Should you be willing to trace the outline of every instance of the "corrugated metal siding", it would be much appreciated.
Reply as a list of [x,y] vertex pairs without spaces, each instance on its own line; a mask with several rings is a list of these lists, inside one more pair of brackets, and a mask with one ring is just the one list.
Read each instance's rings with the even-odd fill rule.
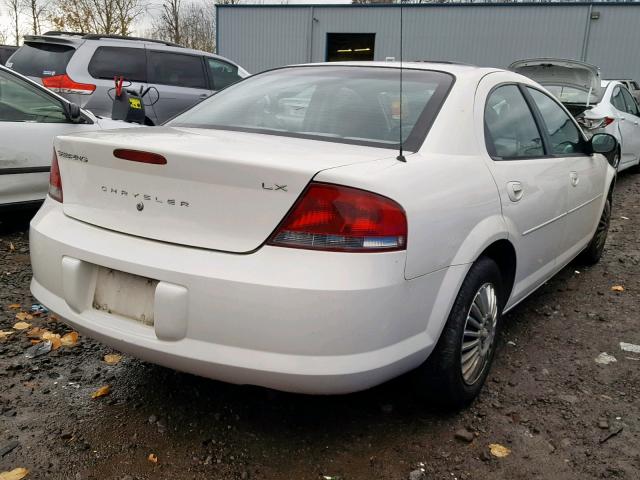
[[308,62],[310,19],[310,11],[306,8],[288,8],[284,9],[260,8],[246,8],[241,12],[237,10],[228,8],[217,8],[218,46],[217,50],[219,54],[233,60],[252,73],[279,66],[291,64]]
[[593,10],[600,13],[600,19],[591,22],[591,28],[587,52],[586,61],[600,66],[605,78],[632,78],[640,81],[640,5],[626,8],[604,8],[599,5],[594,5]]
[[[505,67],[518,58],[553,57],[581,59],[587,25],[591,24],[586,60],[600,66],[605,77],[627,77],[640,79],[640,63],[637,52],[640,41],[640,5],[628,4],[607,5],[598,2],[591,7],[601,15],[599,19],[591,21],[589,4],[410,6],[404,6],[404,56],[406,60],[450,60],[480,65]],[[286,64],[325,61],[327,33],[376,33],[375,60],[383,60],[387,57],[399,57],[399,7],[292,6],[291,7],[218,7],[219,53],[236,61],[252,72]],[[314,20],[311,28],[312,12]]]

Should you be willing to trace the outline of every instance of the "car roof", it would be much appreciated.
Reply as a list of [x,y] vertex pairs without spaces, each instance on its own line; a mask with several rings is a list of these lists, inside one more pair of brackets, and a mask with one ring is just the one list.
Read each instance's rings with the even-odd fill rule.
[[400,69],[401,65],[404,69],[439,71],[452,74],[457,78],[465,76],[483,76],[488,73],[500,71],[507,71],[503,69],[482,67],[459,63],[443,61],[413,61],[409,62],[385,61],[353,61],[349,62],[327,62],[292,65],[296,67],[305,66],[327,66],[331,67],[340,66],[348,66],[361,67],[365,66],[372,67],[393,68]]
[[213,53],[184,47],[175,43],[152,39],[117,35],[89,34],[61,31],[50,31],[40,35],[24,35],[24,43],[55,43],[77,47],[87,42],[99,42],[108,41],[111,46],[113,41],[117,43],[122,42],[124,46],[131,43],[149,43],[156,44],[159,49],[166,47],[178,48],[185,53],[195,54],[224,60],[237,65],[236,63],[226,58]]

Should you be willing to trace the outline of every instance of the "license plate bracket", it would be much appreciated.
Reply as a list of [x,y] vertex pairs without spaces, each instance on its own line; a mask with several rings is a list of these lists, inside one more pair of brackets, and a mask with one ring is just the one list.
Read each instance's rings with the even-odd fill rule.
[[104,267],[98,267],[93,303],[93,308],[100,311],[121,316],[150,326],[154,326],[154,307],[155,291],[159,281],[144,277]]

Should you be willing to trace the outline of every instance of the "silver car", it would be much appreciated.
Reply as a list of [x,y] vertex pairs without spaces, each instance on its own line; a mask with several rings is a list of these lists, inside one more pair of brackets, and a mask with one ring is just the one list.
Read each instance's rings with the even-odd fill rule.
[[40,83],[80,106],[104,117],[111,117],[112,99],[115,85],[114,78],[122,76],[125,81],[124,85],[137,91],[151,89],[143,100],[146,106],[146,125],[157,125],[193,106],[217,91],[247,76],[248,72],[229,60],[210,53],[185,48],[171,43],[140,38],[109,35],[88,35],[63,32],[48,32],[43,35],[24,37],[24,45],[9,58],[6,65]]

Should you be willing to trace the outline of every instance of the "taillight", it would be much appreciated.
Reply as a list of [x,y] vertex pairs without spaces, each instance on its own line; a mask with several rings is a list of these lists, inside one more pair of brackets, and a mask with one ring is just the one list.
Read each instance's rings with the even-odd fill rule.
[[580,125],[590,130],[594,129],[603,128],[609,125],[615,121],[615,118],[606,116],[602,118],[588,118],[584,116],[577,117],[577,120]]
[[80,83],[73,81],[67,74],[48,77],[43,77],[42,80],[43,85],[53,91],[59,93],[65,93],[89,95],[95,91],[97,85]]
[[59,202],[63,202],[63,193],[62,182],[58,162],[57,155],[54,149],[50,172],[49,189],[48,193],[51,198]]
[[267,244],[286,247],[347,252],[372,252],[405,250],[407,241],[407,224],[405,212],[399,204],[389,198],[359,189],[337,185],[313,182],[303,193],[289,213],[269,240]]

